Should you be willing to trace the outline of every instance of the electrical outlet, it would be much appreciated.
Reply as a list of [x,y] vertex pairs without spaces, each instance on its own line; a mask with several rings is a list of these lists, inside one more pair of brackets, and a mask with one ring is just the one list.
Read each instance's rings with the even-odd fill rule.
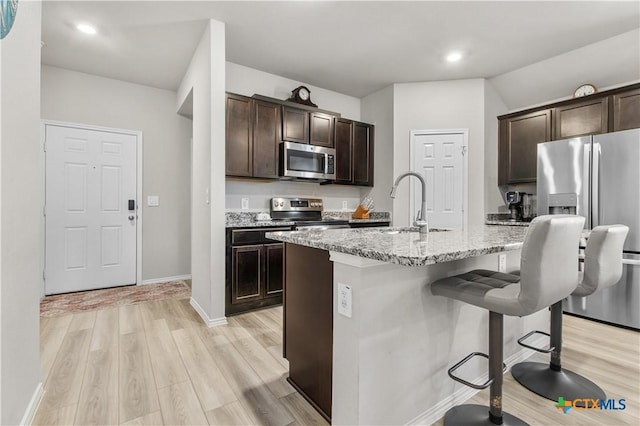
[[348,208],[348,203],[345,199],[345,201],[342,201],[342,208],[343,210],[347,210]]
[[147,205],[151,207],[155,207],[159,206],[159,196],[155,195],[151,195],[147,197]]
[[506,271],[506,254],[500,254],[499,257],[499,272],[505,273]]
[[348,318],[352,318],[352,292],[351,287],[345,284],[338,283],[338,313]]
[[249,199],[247,198],[242,198],[241,201],[241,207],[244,211],[245,210],[249,209]]

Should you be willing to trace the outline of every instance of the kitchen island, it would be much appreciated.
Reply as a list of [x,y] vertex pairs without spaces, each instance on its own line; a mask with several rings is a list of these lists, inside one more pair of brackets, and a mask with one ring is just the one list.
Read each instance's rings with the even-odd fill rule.
[[[447,409],[469,398],[475,391],[451,380],[445,370],[471,352],[488,350],[488,311],[476,307],[430,294],[429,284],[440,278],[479,268],[498,269],[498,256],[504,253],[508,270],[518,269],[522,244],[527,228],[500,226],[481,226],[466,230],[432,231],[423,236],[413,228],[378,228],[313,231],[278,232],[266,234],[269,238],[286,242],[285,323],[285,355],[290,360],[290,381],[334,424],[386,424],[431,423],[441,417]],[[530,330],[548,328],[548,312],[542,311],[524,318],[504,317],[504,352],[507,365],[519,362],[531,354],[517,346],[516,340]],[[345,284],[351,294],[350,316],[339,313],[338,288]],[[486,370],[485,364],[471,364],[462,371],[465,378],[479,380]]]

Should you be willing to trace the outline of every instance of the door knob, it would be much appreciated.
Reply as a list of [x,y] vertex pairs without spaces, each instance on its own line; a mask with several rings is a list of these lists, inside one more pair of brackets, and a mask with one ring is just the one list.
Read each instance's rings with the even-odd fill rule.
[[131,215],[127,218],[132,221],[133,220],[136,218],[132,215]]

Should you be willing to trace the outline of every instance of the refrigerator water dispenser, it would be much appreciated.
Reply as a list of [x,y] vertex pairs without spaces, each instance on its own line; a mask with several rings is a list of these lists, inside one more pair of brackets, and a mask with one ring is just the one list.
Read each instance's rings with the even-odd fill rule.
[[577,212],[577,202],[578,198],[576,193],[560,193],[558,194],[548,194],[548,214],[571,214],[575,215]]

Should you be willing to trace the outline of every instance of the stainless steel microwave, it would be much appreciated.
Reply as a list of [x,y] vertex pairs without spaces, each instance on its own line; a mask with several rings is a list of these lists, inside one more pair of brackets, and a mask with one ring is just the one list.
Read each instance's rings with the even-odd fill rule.
[[295,143],[291,142],[282,142],[280,146],[280,176],[287,178],[302,178],[322,180],[335,180],[335,149],[306,144]]

